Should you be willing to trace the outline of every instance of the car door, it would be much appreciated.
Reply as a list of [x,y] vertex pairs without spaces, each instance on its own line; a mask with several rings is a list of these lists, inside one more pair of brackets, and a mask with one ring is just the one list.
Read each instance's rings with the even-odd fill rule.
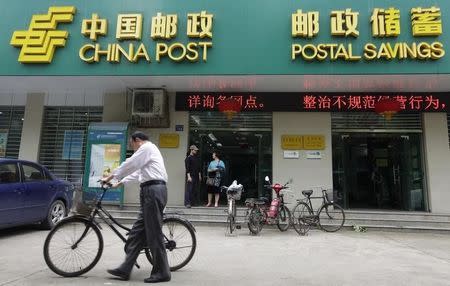
[[45,175],[43,168],[35,164],[22,162],[21,164],[23,177],[23,182],[25,187],[24,206],[24,217],[30,222],[39,221],[45,218],[47,211],[55,193],[54,187],[55,188],[53,180]]
[[23,196],[25,192],[24,186],[20,179],[20,175],[17,163],[13,162],[6,162],[4,163],[0,163],[0,226],[4,226],[16,224],[20,223],[24,221],[23,212]]

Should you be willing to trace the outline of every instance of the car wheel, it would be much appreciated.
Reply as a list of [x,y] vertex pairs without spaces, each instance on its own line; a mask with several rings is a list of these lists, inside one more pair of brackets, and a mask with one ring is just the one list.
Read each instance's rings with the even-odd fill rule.
[[51,205],[48,211],[46,219],[43,220],[41,224],[42,228],[46,229],[50,229],[65,217],[67,213],[65,204],[60,200],[55,200]]

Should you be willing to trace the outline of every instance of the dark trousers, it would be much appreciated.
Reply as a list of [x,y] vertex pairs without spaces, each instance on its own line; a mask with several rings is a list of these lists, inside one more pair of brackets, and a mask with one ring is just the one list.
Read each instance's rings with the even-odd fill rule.
[[166,278],[170,276],[170,269],[168,263],[166,250],[162,230],[163,211],[167,201],[167,189],[165,185],[152,185],[142,187],[140,193],[140,200],[141,208],[137,219],[129,233],[125,246],[126,259],[118,268],[127,273],[131,272],[138,256],[143,248],[147,245],[151,252],[154,261],[151,276]]
[[198,184],[198,180],[192,180],[191,182],[187,182],[186,185],[185,197],[184,201],[184,205],[191,205],[194,203],[195,197],[195,192]]

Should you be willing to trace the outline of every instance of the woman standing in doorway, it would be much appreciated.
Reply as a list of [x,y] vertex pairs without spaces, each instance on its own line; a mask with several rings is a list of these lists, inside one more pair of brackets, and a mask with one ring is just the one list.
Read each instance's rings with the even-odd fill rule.
[[220,191],[220,187],[222,178],[225,171],[225,166],[224,162],[220,158],[220,154],[217,152],[213,152],[212,156],[213,160],[209,164],[207,172],[208,172],[207,185],[208,200],[207,207],[212,207],[212,198],[214,194],[215,200],[215,207],[219,207],[218,206]]

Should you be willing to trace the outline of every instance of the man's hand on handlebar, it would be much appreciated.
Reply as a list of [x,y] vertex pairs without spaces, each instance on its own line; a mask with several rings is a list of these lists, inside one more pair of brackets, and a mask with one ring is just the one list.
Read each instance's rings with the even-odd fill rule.
[[114,178],[113,175],[108,175],[110,176],[102,178],[98,181],[100,181],[104,184],[109,182]]
[[119,181],[111,184],[111,188],[117,188],[121,186],[123,184]]
[[104,188],[111,188],[112,186],[112,184],[108,181],[104,180],[106,179],[104,178],[100,179],[96,182],[100,183],[101,187]]

